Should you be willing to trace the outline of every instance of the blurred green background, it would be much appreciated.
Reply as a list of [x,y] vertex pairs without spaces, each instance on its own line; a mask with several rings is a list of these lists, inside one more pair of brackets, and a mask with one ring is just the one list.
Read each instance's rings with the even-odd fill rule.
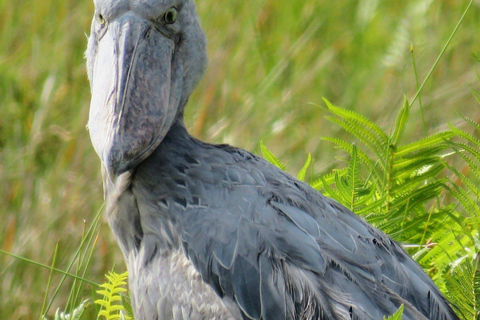
[[[207,142],[232,144],[257,153],[261,139],[294,172],[300,169],[309,151],[316,160],[312,176],[336,166],[336,152],[329,143],[320,141],[321,136],[342,134],[338,128],[323,118],[322,96],[339,106],[361,112],[387,129],[401,105],[404,94],[412,99],[417,89],[410,47],[412,43],[420,82],[424,79],[468,3],[460,0],[408,0],[396,1],[362,0],[327,1],[321,0],[290,0],[224,1],[202,0],[196,2],[207,37],[210,65],[204,78],[190,100],[186,118],[187,126],[193,135]],[[90,95],[83,55],[93,11],[92,0],[0,0],[0,249],[47,264],[51,263],[55,245],[59,243],[57,267],[64,268],[78,245],[84,228],[100,208],[103,200],[99,161],[91,146],[86,128]],[[479,65],[480,41],[480,1],[476,1],[421,95],[427,132],[435,132],[451,123],[460,124],[457,112],[480,121],[480,111],[471,90],[479,90],[480,84],[476,70]],[[0,254],[0,319],[38,319],[47,284],[48,271],[37,266]],[[108,226],[103,224],[88,276],[92,281],[103,282],[103,276],[115,263],[119,272],[124,269],[121,253],[113,241]],[[425,135],[419,106],[415,103],[405,140]],[[64,304],[66,299],[60,295],[51,311]]]

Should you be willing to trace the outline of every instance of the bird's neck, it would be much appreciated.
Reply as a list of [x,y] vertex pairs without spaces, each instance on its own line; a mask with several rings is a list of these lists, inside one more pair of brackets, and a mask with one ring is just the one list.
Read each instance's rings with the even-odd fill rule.
[[[191,143],[191,138],[184,124],[183,117],[178,117],[173,123],[169,131],[159,146],[153,151],[151,155],[135,168],[115,177],[109,176],[106,170],[102,171],[103,177],[107,217],[109,223],[118,239],[123,253],[127,256],[128,252],[135,251],[144,235],[140,221],[139,210],[133,189],[134,181],[137,180],[137,185],[143,186],[141,182],[149,181],[162,187],[161,182],[166,179],[155,180],[160,176],[168,176],[175,175],[176,172],[170,163],[175,162],[176,152],[188,149]],[[134,178],[140,174],[140,179]],[[148,197],[148,192],[145,192],[145,196]]]
[[164,140],[179,140],[181,141],[186,139],[184,138],[190,138],[190,135],[187,130],[184,123],[183,116],[178,116],[174,121],[169,130]]

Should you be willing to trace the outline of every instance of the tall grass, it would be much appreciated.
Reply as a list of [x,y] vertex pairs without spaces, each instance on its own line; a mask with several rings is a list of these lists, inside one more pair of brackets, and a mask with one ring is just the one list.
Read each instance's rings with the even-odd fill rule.
[[[324,111],[314,105],[322,105],[322,96],[346,109],[359,111],[385,128],[394,120],[405,93],[410,100],[418,90],[409,46],[413,44],[418,79],[423,79],[445,43],[466,5],[467,1],[383,1],[373,0],[320,1],[316,0],[278,1],[222,1],[204,0],[198,2],[198,10],[209,41],[210,67],[187,107],[187,125],[195,136],[211,142],[225,142],[258,152],[261,139],[294,171],[300,170],[309,151],[315,162],[310,171],[321,173],[339,165],[332,145],[319,139],[323,136],[346,137],[337,127],[324,119]],[[85,125],[88,117],[89,93],[83,58],[93,7],[92,1],[54,0],[0,0],[0,249],[50,265],[58,242],[55,267],[65,270],[80,241],[85,226],[89,226],[102,203],[102,191],[99,162],[91,147]],[[463,121],[456,112],[475,120],[480,118],[472,90],[479,90],[480,84],[476,71],[479,62],[474,56],[479,53],[480,8],[474,5],[421,93],[422,109],[416,103],[410,110],[411,123],[404,133],[405,142],[448,128],[447,121],[461,126]],[[43,305],[49,270],[0,253],[0,316],[6,319],[38,319]],[[122,270],[123,261],[107,226],[100,225],[97,245],[90,262],[87,277],[94,282],[102,282],[104,274],[115,264]],[[66,304],[69,294],[68,289],[61,289],[49,313]],[[77,296],[88,295],[91,289],[87,285]],[[52,283],[58,283],[61,275],[53,273]],[[424,110],[424,129],[420,110]],[[46,295],[52,297],[55,286]]]

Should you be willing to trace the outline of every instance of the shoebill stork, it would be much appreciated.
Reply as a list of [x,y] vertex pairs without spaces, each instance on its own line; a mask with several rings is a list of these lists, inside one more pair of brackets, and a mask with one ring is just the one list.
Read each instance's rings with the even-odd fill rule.
[[183,119],[185,105],[207,66],[206,41],[192,0],[95,0],[95,14],[86,54],[92,96],[88,127],[94,148],[101,160],[108,220],[126,261],[133,308],[137,320],[156,319],[380,319],[395,312],[403,303],[405,307],[403,319],[459,319],[431,280],[397,243],[341,205],[247,151],[230,146],[204,143],[189,135]]

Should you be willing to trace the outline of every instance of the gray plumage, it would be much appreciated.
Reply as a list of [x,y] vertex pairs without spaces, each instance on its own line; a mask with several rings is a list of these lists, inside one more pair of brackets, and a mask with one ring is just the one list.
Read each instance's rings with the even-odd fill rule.
[[124,255],[129,273],[129,283],[136,319],[379,319],[396,311],[401,304],[405,305],[404,319],[458,319],[446,300],[421,268],[391,239],[356,216],[349,210],[249,152],[226,145],[206,144],[190,136],[183,125],[183,108],[206,66],[205,40],[192,0],[95,0],[96,10],[86,56],[92,95],[89,126],[92,142],[101,160],[108,220]]

